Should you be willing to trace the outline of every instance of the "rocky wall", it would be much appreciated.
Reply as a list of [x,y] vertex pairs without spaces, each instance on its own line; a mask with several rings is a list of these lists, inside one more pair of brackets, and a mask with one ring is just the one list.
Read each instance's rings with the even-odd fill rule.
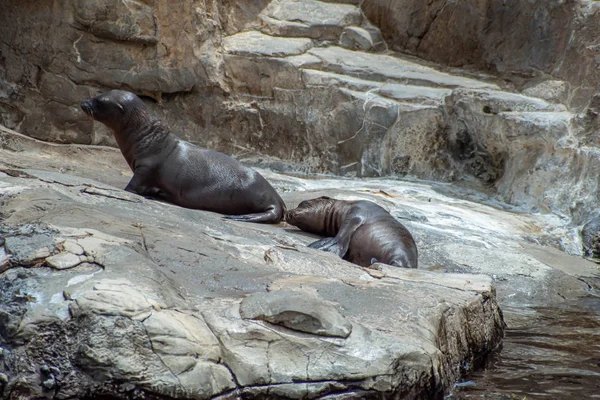
[[406,176],[447,181],[468,181],[513,204],[574,218],[575,224],[585,223],[597,208],[597,107],[588,101],[595,91],[596,73],[594,52],[596,4],[581,2],[505,2],[487,1],[377,2],[297,0],[229,1],[189,0],[185,1],[63,0],[50,4],[27,1],[6,1],[0,17],[0,123],[29,136],[52,142],[115,145],[110,131],[80,112],[79,102],[113,87],[137,92],[183,139],[277,169],[364,177]]
[[417,0],[375,0],[363,2],[362,7],[368,17],[379,27],[391,48],[445,65],[488,71],[507,79],[521,89],[525,89],[533,83],[544,80],[557,79],[566,81],[568,87],[564,97],[570,107],[581,109],[598,89],[598,22],[600,18],[600,5],[596,1],[576,0],[565,1],[561,0],[542,1],[528,0],[468,0],[464,1],[438,0],[425,2]]

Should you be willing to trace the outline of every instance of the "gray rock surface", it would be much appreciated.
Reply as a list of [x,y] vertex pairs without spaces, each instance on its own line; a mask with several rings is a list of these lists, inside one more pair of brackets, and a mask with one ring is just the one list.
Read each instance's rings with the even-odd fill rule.
[[325,303],[306,293],[287,291],[278,291],[269,293],[258,293],[243,300],[240,305],[240,315],[245,319],[257,319],[284,326],[294,330],[325,336],[347,338],[352,330],[352,326],[332,305]]
[[[1,150],[0,182],[3,252],[12,256],[5,271],[0,274],[0,372],[7,378],[0,385],[2,396],[26,398],[49,395],[63,398],[108,395],[198,399],[245,396],[314,397],[329,395],[400,396],[407,398],[441,395],[462,372],[461,367],[494,349],[501,341],[504,325],[490,277],[483,275],[398,270],[381,264],[377,275],[330,255],[304,247],[311,237],[291,227],[229,222],[212,213],[186,209],[142,198],[137,203],[119,195],[129,176],[119,174],[126,166],[120,153],[79,146],[45,145],[12,133],[11,143],[22,151]],[[300,191],[304,180],[265,172],[286,196],[289,204],[312,194]],[[85,192],[90,186],[103,190],[93,193]],[[52,268],[76,263],[67,269]]]
[[426,2],[418,0],[375,0],[360,3],[368,19],[380,28],[389,46],[393,49],[446,65],[489,71],[509,80],[517,86],[526,88],[530,86],[529,79],[559,80],[568,82],[568,95],[565,100],[570,107],[581,110],[597,91],[598,73],[598,50],[597,40],[600,6],[597,1],[583,0],[568,1],[556,0],[541,2],[532,1],[478,0],[452,1],[438,0]]
[[[0,371],[6,378],[2,394],[29,398],[53,391],[59,397],[124,393],[128,396],[207,398],[219,396],[276,396],[290,398],[332,395],[363,397],[385,395],[413,398],[441,395],[463,371],[460,367],[497,347],[504,327],[498,303],[509,310],[524,306],[546,306],[586,295],[598,266],[546,246],[576,235],[565,221],[550,215],[527,215],[500,204],[483,205],[486,195],[452,185],[421,182],[327,178],[310,180],[263,171],[291,207],[304,199],[326,194],[347,200],[370,199],[387,208],[410,229],[420,249],[420,270],[406,270],[380,265],[366,271],[336,257],[304,247],[316,238],[285,225],[275,226],[227,222],[214,213],[189,210],[152,200],[131,201],[122,190],[131,175],[117,150],[81,146],[47,145],[4,130],[2,140],[20,151],[1,150],[0,183],[3,253],[11,257],[0,277],[0,345],[3,349]],[[47,259],[62,253],[91,257],[73,268],[61,270],[50,269]],[[321,324],[337,320],[332,328],[350,336],[323,336],[313,324],[317,318]],[[310,311],[295,298],[299,295],[321,308],[315,319],[306,318]],[[85,191],[91,186],[103,190],[92,194]]]
[[326,2],[314,0],[273,0],[260,15],[263,24],[262,31],[269,34],[279,36],[286,36],[309,37],[321,40],[337,40],[345,27],[360,25],[363,19],[363,15],[360,9],[354,5]]

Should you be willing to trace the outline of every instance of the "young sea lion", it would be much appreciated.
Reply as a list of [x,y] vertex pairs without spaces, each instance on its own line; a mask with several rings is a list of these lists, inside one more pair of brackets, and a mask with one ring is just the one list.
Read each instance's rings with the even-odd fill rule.
[[309,247],[334,253],[351,262],[366,267],[376,262],[380,262],[390,265],[409,268],[417,268],[418,256],[417,248],[413,238],[407,229],[384,209],[371,201],[349,201],[337,200],[325,196],[301,202],[298,207],[286,213],[286,222],[299,228],[304,231],[322,235],[330,236],[312,243]]
[[84,112],[112,129],[118,145],[134,174],[125,190],[145,196],[156,197],[183,207],[217,212],[228,215],[228,219],[251,222],[278,223],[283,217],[285,210],[284,202],[270,184],[259,173],[222,153],[202,148],[182,140],[170,132],[165,123],[153,115],[139,97],[127,91],[113,90],[84,102],[80,105]]

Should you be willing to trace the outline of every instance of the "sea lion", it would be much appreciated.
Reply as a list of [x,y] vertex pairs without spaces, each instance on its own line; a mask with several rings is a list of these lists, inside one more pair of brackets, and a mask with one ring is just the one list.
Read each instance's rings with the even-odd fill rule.
[[226,215],[227,219],[251,222],[278,223],[283,217],[285,210],[284,202],[271,185],[259,173],[222,153],[199,147],[180,139],[172,133],[163,121],[153,115],[150,110],[137,95],[126,91],[112,90],[106,93],[83,102],[80,106],[84,112],[113,130],[114,136],[123,155],[134,173],[125,190],[145,196],[158,198],[183,207],[217,212]]
[[308,232],[328,236],[309,245],[309,247],[334,253],[351,262],[366,267],[376,262],[380,262],[397,267],[417,268],[418,252],[414,239],[407,229],[384,209],[373,202],[364,200],[356,201],[349,201],[337,200],[324,196],[314,199],[302,201],[297,208],[287,212],[285,218],[286,222]]

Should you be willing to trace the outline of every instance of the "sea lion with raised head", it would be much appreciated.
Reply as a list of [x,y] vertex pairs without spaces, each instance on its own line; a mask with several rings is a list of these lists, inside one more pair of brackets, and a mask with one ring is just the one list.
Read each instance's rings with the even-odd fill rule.
[[286,213],[286,222],[297,227],[303,231],[328,236],[309,245],[309,247],[334,253],[348,261],[366,267],[376,262],[380,262],[394,266],[410,268],[417,268],[418,258],[417,247],[413,238],[409,231],[387,211],[373,202],[364,200],[356,201],[349,201],[337,200],[325,196],[301,202],[298,207]]
[[83,102],[80,107],[87,114],[112,129],[120,150],[134,173],[125,190],[145,196],[158,198],[183,207],[210,211],[226,214],[225,218],[240,221],[270,223],[277,223],[282,219],[285,212],[285,204],[275,190],[259,173],[222,153],[199,147],[180,139],[172,133],[163,121],[153,115],[150,110],[138,96],[126,91],[112,90],[106,93]]

